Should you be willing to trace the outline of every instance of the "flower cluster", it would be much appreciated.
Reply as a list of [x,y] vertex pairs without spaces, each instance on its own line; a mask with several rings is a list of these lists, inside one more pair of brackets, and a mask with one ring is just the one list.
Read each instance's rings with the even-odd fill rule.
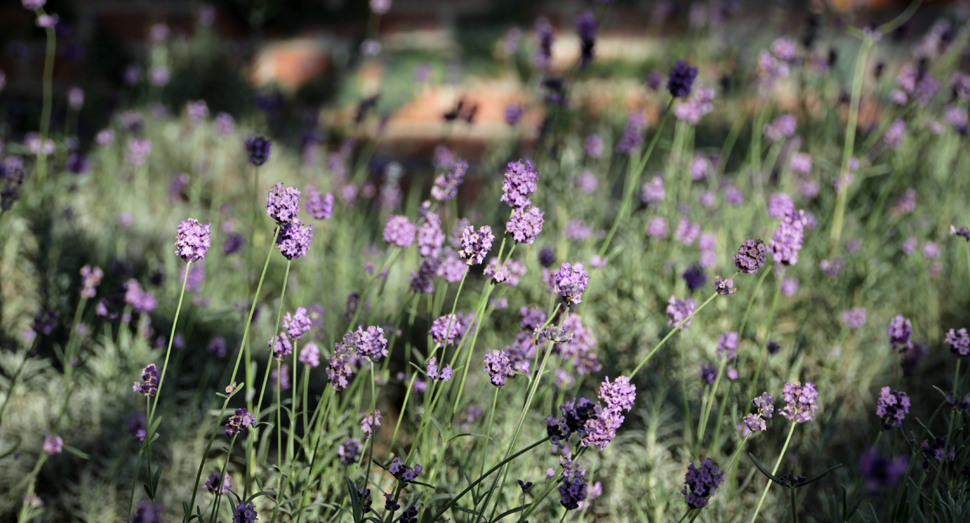
[[867,313],[866,308],[859,307],[855,307],[842,313],[841,318],[848,328],[853,329],[857,329],[866,323]]
[[177,238],[175,242],[176,249],[175,254],[179,255],[185,262],[195,262],[203,259],[210,246],[210,224],[201,225],[195,218],[180,222],[177,231]]
[[465,175],[468,165],[466,161],[458,159],[448,163],[454,167],[448,174],[443,174],[436,177],[434,184],[431,190],[431,196],[438,201],[445,201],[453,199],[457,196],[458,188],[461,184]]
[[489,374],[491,383],[496,386],[500,387],[505,385],[505,379],[513,376],[514,372],[511,365],[511,360],[507,352],[499,350],[493,350],[485,356],[484,361],[485,367],[484,371]]
[[532,206],[514,209],[508,222],[506,232],[512,235],[513,240],[519,243],[533,244],[538,234],[541,232],[544,220],[544,213],[540,211],[537,207]]
[[804,211],[796,211],[790,210],[785,213],[770,243],[774,261],[787,266],[796,264],[798,260],[798,255],[802,245],[806,220]]
[[220,482],[221,476],[219,472],[213,472],[206,480],[203,485],[206,490],[211,494],[227,494],[231,486],[230,483],[231,477],[227,472]]
[[890,339],[890,347],[895,351],[899,353],[903,353],[907,352],[913,348],[912,336],[913,332],[911,322],[901,315],[897,315],[891,321],[888,328],[887,333]]
[[249,163],[258,167],[264,164],[269,158],[272,142],[261,136],[254,136],[246,138],[245,145],[248,155]]
[[283,318],[283,326],[291,338],[298,340],[307,332],[311,329],[312,323],[306,308],[302,307],[298,307],[294,313],[286,313]]
[[685,500],[690,509],[703,509],[707,504],[709,499],[715,492],[720,484],[723,480],[723,474],[712,460],[708,458],[701,463],[700,467],[696,467],[693,461],[689,464],[688,471],[685,477],[685,486],[681,493],[685,496]]
[[453,372],[450,366],[446,366],[440,369],[439,368],[436,357],[433,357],[428,360],[426,367],[426,375],[429,380],[436,380],[436,379],[447,382],[452,378]]
[[313,188],[309,189],[305,209],[310,216],[317,220],[330,219],[333,213],[334,197],[332,193],[323,193]]
[[359,440],[352,438],[348,438],[344,443],[338,446],[337,452],[338,458],[343,465],[350,465],[356,463],[362,448],[362,444]]
[[316,368],[320,363],[320,349],[314,342],[308,342],[301,351],[298,358],[300,362],[310,368]]
[[813,383],[808,382],[803,386],[797,381],[793,382],[788,382],[783,388],[783,399],[787,402],[786,406],[782,408],[781,415],[792,422],[797,423],[813,421],[815,416],[815,412],[818,408],[816,401],[818,397],[818,393]]
[[883,430],[889,430],[895,427],[901,426],[903,420],[909,412],[910,400],[905,392],[897,391],[892,391],[888,386],[882,388],[877,403],[876,414],[880,417]]
[[373,413],[362,418],[360,425],[362,432],[363,432],[365,441],[373,435],[374,427],[378,427],[381,426],[380,420],[383,418],[379,410],[375,410]]
[[743,423],[736,428],[743,437],[748,437],[751,433],[766,430],[766,425],[764,419],[771,419],[774,409],[773,405],[774,401],[773,396],[766,392],[759,396],[754,398],[751,402],[754,407],[758,409],[757,414],[748,414],[743,419]]
[[459,256],[466,261],[469,266],[481,264],[489,250],[491,249],[494,237],[489,226],[483,226],[476,232],[473,226],[468,226],[463,231],[461,235],[461,244],[462,248],[458,252]]
[[82,287],[80,292],[81,298],[92,298],[95,296],[96,290],[103,277],[103,271],[98,266],[93,267],[86,265],[81,268],[80,273],[82,277]]
[[667,87],[668,91],[676,98],[687,98],[690,94],[694,82],[697,76],[698,68],[690,65],[683,60],[678,60],[671,70],[668,78]]
[[159,373],[154,363],[153,363],[146,366],[142,372],[142,382],[133,382],[133,392],[140,393],[146,396],[153,396],[157,393],[159,385]]
[[414,242],[417,232],[417,227],[408,220],[407,216],[399,215],[395,215],[390,217],[383,232],[383,239],[391,245],[402,248],[409,248]]
[[375,362],[388,355],[387,348],[387,343],[382,327],[370,326],[365,330],[361,325],[353,335],[353,345],[357,350],[357,354],[362,357],[367,358]]
[[518,161],[509,163],[504,178],[502,186],[503,194],[500,200],[514,208],[519,209],[523,209],[531,204],[530,196],[537,190],[538,173],[529,160],[524,161],[520,160]]
[[685,300],[679,300],[672,296],[668,300],[666,311],[668,319],[668,326],[676,327],[683,331],[692,324],[693,319],[691,316],[695,310],[695,302],[693,298],[688,298]]
[[249,427],[255,425],[256,420],[254,416],[248,412],[247,408],[241,408],[236,410],[234,415],[230,416],[225,426],[225,432],[228,437],[233,437],[242,433]]
[[966,328],[962,328],[958,330],[950,329],[946,334],[945,341],[950,347],[951,352],[961,357],[970,356],[970,337]]
[[280,333],[279,335],[271,337],[268,342],[268,344],[274,356],[278,361],[282,361],[288,357],[292,353],[293,349],[291,341],[286,333]]
[[734,288],[734,284],[733,279],[726,279],[721,276],[717,275],[714,280],[715,282],[715,291],[720,295],[733,295],[738,290]]
[[395,457],[388,466],[388,471],[399,480],[408,483],[413,482],[421,473],[424,468],[420,465],[415,465],[413,468],[405,463],[399,458]]
[[277,221],[278,224],[285,224],[296,218],[299,211],[300,203],[300,191],[294,187],[285,187],[281,182],[274,185],[268,194],[266,206],[266,215]]
[[460,319],[454,313],[439,317],[433,321],[430,333],[435,344],[441,346],[449,345],[455,343],[456,339],[460,339],[462,332],[462,325]]
[[767,257],[767,248],[762,240],[758,239],[749,239],[744,241],[734,257],[735,264],[739,272],[750,274],[755,274],[765,264]]
[[565,299],[568,304],[573,305],[581,303],[583,294],[588,286],[589,282],[589,277],[582,263],[571,264],[565,261],[553,277],[553,290],[554,294],[561,296]]
[[561,505],[567,510],[574,510],[578,508],[580,503],[587,499],[587,485],[584,478],[585,470],[574,467],[572,463],[564,462],[564,472],[561,484],[559,490],[561,497]]

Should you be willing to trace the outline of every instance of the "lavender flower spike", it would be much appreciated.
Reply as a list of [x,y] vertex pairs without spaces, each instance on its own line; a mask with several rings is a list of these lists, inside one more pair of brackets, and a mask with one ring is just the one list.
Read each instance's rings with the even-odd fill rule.
[[589,277],[582,263],[568,264],[570,263],[563,263],[560,269],[553,275],[553,289],[554,293],[565,298],[570,305],[581,303],[583,294],[589,283]]
[[175,242],[176,249],[175,254],[179,255],[185,262],[195,262],[204,259],[206,253],[211,245],[209,228],[211,224],[201,225],[196,219],[190,219],[185,221],[180,222],[177,232],[177,238]]
[[462,249],[458,251],[459,256],[466,261],[468,266],[482,264],[486,255],[492,246],[494,237],[489,226],[483,226],[476,232],[473,226],[468,226],[462,231],[461,240]]
[[786,418],[795,423],[800,423],[814,420],[815,412],[818,408],[816,401],[818,397],[818,393],[813,383],[807,382],[803,387],[798,381],[786,383],[783,389],[783,398],[788,404],[781,410],[781,415]]
[[519,161],[509,163],[502,185],[503,194],[500,200],[514,208],[519,209],[525,208],[531,204],[530,196],[537,190],[538,173],[529,160]]

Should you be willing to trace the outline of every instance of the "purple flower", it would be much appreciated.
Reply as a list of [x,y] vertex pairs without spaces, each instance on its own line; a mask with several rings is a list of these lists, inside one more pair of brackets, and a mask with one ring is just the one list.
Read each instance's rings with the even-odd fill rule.
[[770,123],[765,125],[763,129],[763,133],[769,140],[777,142],[794,135],[797,125],[797,121],[793,115],[789,114],[785,114],[778,117]]
[[233,437],[243,433],[249,427],[255,425],[256,421],[254,416],[248,412],[247,408],[240,408],[235,411],[235,414],[229,417],[225,426],[225,432],[228,437]]
[[681,492],[685,497],[685,501],[690,509],[703,509],[707,504],[709,499],[715,492],[720,484],[723,480],[723,474],[715,463],[710,459],[705,459],[699,468],[694,465],[693,460],[689,465],[687,473],[685,477],[685,487]]
[[688,267],[682,275],[682,277],[686,283],[690,292],[693,292],[698,289],[703,287],[707,281],[707,276],[703,269],[700,265],[695,264]]
[[490,380],[493,385],[501,387],[505,385],[505,379],[513,376],[514,372],[511,366],[511,361],[509,355],[504,351],[494,350],[487,354],[484,359],[485,367],[484,371],[490,375]]
[[781,264],[788,266],[796,264],[798,260],[798,254],[801,248],[804,235],[805,217],[804,211],[795,211],[787,212],[779,225],[770,243],[774,261]]
[[162,515],[162,506],[159,504],[154,504],[146,500],[140,501],[137,509],[130,517],[131,523],[164,523]]
[[523,113],[523,109],[521,105],[517,103],[509,103],[505,109],[505,120],[508,125],[513,126],[517,124],[521,120]]
[[383,418],[379,410],[375,410],[372,414],[362,418],[360,425],[362,431],[364,435],[364,442],[371,437],[374,431],[374,427],[378,427],[381,426],[380,420]]
[[514,241],[531,245],[533,244],[537,236],[542,231],[544,213],[540,211],[537,207],[532,206],[514,209],[507,224],[507,233],[511,234]]
[[602,450],[615,438],[617,429],[621,426],[625,418],[618,409],[601,409],[597,408],[599,412],[596,417],[587,421],[585,427],[586,435],[582,439],[580,443],[583,447],[595,446]]
[[133,382],[133,392],[140,393],[146,396],[153,396],[158,392],[159,382],[159,373],[155,365],[156,364],[149,364],[142,370],[142,382]]
[[901,315],[897,315],[891,321],[887,333],[890,339],[890,347],[895,351],[899,353],[904,353],[913,348],[912,336],[913,332],[910,320],[907,319]]
[[261,136],[250,136],[245,141],[245,146],[249,156],[248,157],[250,163],[258,167],[264,164],[269,158],[272,142]]
[[692,224],[686,218],[681,219],[675,232],[675,239],[685,245],[689,246],[696,240],[700,233],[700,224],[698,223]]
[[387,341],[384,336],[384,332],[381,327],[369,326],[365,331],[363,327],[359,327],[354,334],[354,340],[358,355],[369,359],[375,362],[388,355],[387,348]]
[[66,163],[66,169],[73,174],[80,175],[85,173],[88,166],[88,159],[76,151],[72,151],[69,156]]
[[601,385],[599,390],[598,397],[606,403],[607,409],[617,411],[624,410],[628,412],[631,410],[634,404],[636,392],[636,387],[630,383],[630,379],[625,376],[620,376],[612,383],[610,383],[608,376]]
[[716,379],[717,375],[717,367],[713,365],[705,364],[701,368],[699,375],[704,382],[710,385],[713,385]]
[[54,435],[47,435],[45,439],[43,446],[44,452],[48,455],[58,454],[62,452],[63,444],[63,440],[60,436]]
[[584,479],[585,469],[574,468],[572,463],[566,463],[563,477],[559,490],[561,497],[560,501],[563,507],[567,510],[574,510],[579,507],[579,503],[587,499],[587,485]]
[[245,241],[243,235],[238,233],[230,233],[222,247],[223,254],[228,256],[237,252],[241,249]]
[[658,216],[653,216],[647,224],[646,231],[647,236],[654,239],[661,239],[666,238],[668,231],[668,223],[665,217]]
[[925,242],[923,249],[923,253],[926,258],[931,260],[939,258],[939,248],[937,244],[933,242]]
[[690,169],[692,180],[698,181],[703,179],[712,172],[713,168],[711,161],[702,155],[696,154],[692,160]]
[[555,262],[555,251],[552,247],[545,246],[539,251],[538,255],[539,261],[542,266],[546,268],[551,267]]
[[180,222],[177,232],[177,238],[175,243],[176,249],[175,253],[181,257],[185,262],[195,262],[204,259],[206,253],[210,246],[210,235],[209,230],[211,224],[201,225],[196,219],[191,219]]
[[866,321],[867,313],[866,309],[861,307],[856,307],[843,312],[841,316],[842,321],[851,329],[857,329],[864,325]]
[[198,292],[205,280],[205,261],[190,266],[188,265],[184,266],[180,272],[179,282],[185,284],[185,288],[191,292]]
[[[668,326],[675,327],[680,325],[679,329],[684,330],[692,324],[693,318],[689,317],[695,312],[695,302],[692,297],[685,300],[678,300],[672,295],[668,301],[668,305],[666,309],[666,313],[668,318]],[[680,322],[684,322],[682,326]]]
[[129,138],[128,143],[127,141],[128,150],[126,154],[126,162],[134,166],[140,166],[144,164],[145,160],[152,149],[152,142],[149,140],[143,140],[135,138]]
[[642,194],[641,198],[643,202],[648,204],[652,202],[663,201],[666,195],[664,187],[664,179],[660,176],[654,176],[650,182],[645,183],[642,187]]
[[328,357],[328,366],[327,370],[329,380],[334,389],[338,391],[344,389],[349,385],[349,381],[353,374],[352,360],[356,357],[356,350],[355,346],[354,333],[349,333],[345,336],[343,341],[336,344],[333,356]]
[[23,7],[27,10],[34,11],[42,7],[46,4],[46,0],[22,0]]
[[428,210],[424,215],[425,220],[417,229],[416,235],[418,247],[418,251],[421,256],[427,258],[438,258],[445,240],[445,236],[441,226],[441,221],[437,214]]
[[147,434],[147,420],[144,415],[137,412],[133,412],[126,422],[126,426],[129,433],[140,439],[138,440],[142,442]]
[[489,250],[491,249],[494,237],[489,226],[482,227],[476,232],[473,226],[468,226],[463,231],[461,237],[461,243],[462,249],[458,251],[459,256],[466,261],[469,266],[481,264]]
[[883,491],[894,486],[908,469],[909,461],[904,454],[892,460],[880,456],[874,447],[868,450],[863,456],[860,463],[860,472],[865,481],[866,489],[871,496],[877,496]]
[[227,349],[226,340],[222,336],[212,338],[207,346],[207,352],[211,355],[217,358],[221,358],[225,357]]
[[281,182],[273,186],[268,195],[266,207],[266,214],[270,217],[276,220],[278,224],[284,224],[296,219],[300,205],[300,191],[293,187],[286,187],[286,189]]
[[203,486],[209,493],[214,495],[218,492],[220,494],[227,494],[231,486],[230,481],[230,476],[227,472],[224,479],[220,481],[220,472],[213,472],[206,480]]
[[554,30],[546,18],[541,18],[536,22],[536,27],[538,43],[538,50],[535,59],[537,67],[541,69],[545,69],[549,66],[552,56],[552,48],[554,36]]
[[293,218],[292,220],[281,225],[276,247],[288,260],[306,256],[313,237],[313,226],[304,222],[298,218]]
[[963,237],[970,243],[970,228],[966,227],[962,227],[958,228],[951,224],[949,230],[949,235],[955,235]]
[[233,118],[230,114],[223,112],[219,112],[214,120],[214,125],[217,131],[223,136],[227,137],[233,134],[235,127],[235,122]]
[[642,144],[643,138],[643,133],[647,125],[646,119],[642,113],[638,112],[634,112],[629,114],[627,123],[622,136],[617,145],[617,149],[621,154],[632,155],[639,149]]
[[532,201],[528,198],[537,190],[538,173],[529,160],[519,160],[518,162],[509,162],[504,178],[502,186],[503,194],[500,200],[514,208],[521,209],[530,205]]
[[738,290],[733,287],[734,285],[733,279],[725,279],[719,275],[715,277],[715,291],[720,295],[730,295],[734,294]]
[[455,340],[461,337],[461,323],[457,315],[453,314],[449,314],[435,319],[432,324],[431,331],[432,339],[436,345],[444,346],[454,344]]
[[327,193],[323,194],[314,188],[309,189],[305,209],[310,216],[318,220],[329,219],[333,214],[334,197],[332,193]]
[[462,279],[468,269],[466,263],[462,262],[460,258],[450,251],[440,261],[440,263],[435,270],[435,274],[449,283],[457,283]]
[[906,131],[905,122],[901,119],[894,120],[894,122],[886,132],[883,138],[888,148],[895,150],[900,147],[906,136]]
[[739,337],[738,333],[730,331],[726,331],[718,338],[716,352],[719,359],[723,357],[730,361],[736,358],[736,350]]
[[793,382],[788,382],[783,388],[783,398],[788,404],[781,410],[781,415],[787,419],[795,423],[800,423],[814,420],[815,412],[818,408],[816,401],[818,397],[818,393],[813,383],[808,382],[803,386],[797,381]]
[[880,395],[877,401],[876,414],[880,417],[883,430],[889,430],[895,427],[899,427],[909,411],[910,404],[910,400],[906,393],[899,391],[892,391],[888,386],[882,388]]
[[352,438],[348,438],[344,443],[338,446],[337,453],[340,462],[345,465],[351,465],[357,462],[358,457],[361,453],[362,445],[359,440]]
[[784,278],[781,283],[781,292],[787,297],[791,297],[796,293],[799,286],[799,280],[794,278]]
[[311,321],[307,313],[307,309],[303,307],[298,307],[292,315],[288,312],[283,319],[283,326],[291,338],[297,340],[301,339],[302,335],[310,330],[311,326]]
[[585,171],[574,179],[574,186],[588,194],[594,194],[597,188],[598,180],[596,175],[589,171]]
[[103,277],[103,271],[98,267],[92,267],[89,265],[84,265],[80,271],[82,278],[82,287],[80,292],[81,298],[92,298],[95,296],[97,287],[100,283]]
[[424,468],[420,465],[415,465],[413,468],[405,463],[400,458],[395,457],[388,466],[388,471],[399,480],[408,483],[413,482],[421,473]]
[[683,60],[678,60],[671,70],[668,78],[667,89],[675,98],[685,98],[689,96],[691,91],[692,86],[697,76],[698,70],[696,66],[691,66]]
[[299,353],[299,361],[303,364],[310,368],[315,368],[319,365],[320,351],[318,346],[312,342],[308,342]]
[[699,88],[686,100],[677,104],[674,108],[674,114],[678,120],[685,121],[692,125],[697,125],[702,117],[713,111],[713,100],[715,96],[715,91],[711,88]]
[[[412,291],[421,294],[431,294],[434,290],[433,279],[440,263],[438,259],[429,257],[424,259],[419,267],[417,271],[412,271],[409,279],[409,286]],[[461,270],[465,270],[465,265],[459,263]]]
[[768,204],[768,215],[772,218],[780,219],[785,217],[786,214],[793,212],[795,210],[793,201],[786,193],[775,193],[770,198]]
[[576,241],[582,241],[587,239],[592,234],[592,230],[582,221],[578,220],[572,220],[567,225],[563,232],[563,236],[568,239]]
[[293,352],[292,344],[286,333],[282,333],[277,336],[271,337],[268,342],[268,344],[275,358],[279,361],[281,361],[288,357]]
[[561,296],[571,305],[581,303],[583,294],[588,286],[589,281],[589,277],[582,263],[578,263],[572,264],[564,262],[559,270],[555,274],[553,278],[553,290],[554,294]]
[[290,389],[290,377],[289,366],[286,364],[281,364],[278,369],[273,369],[270,374],[270,378],[271,388],[277,392]]
[[591,158],[596,159],[600,158],[604,150],[604,143],[602,137],[597,134],[588,135],[584,143],[584,153]]
[[240,502],[235,509],[233,514],[232,523],[254,523],[258,520],[258,515],[253,504],[251,503]]
[[[466,161],[460,159],[456,159],[452,156],[447,159],[439,159],[439,149],[435,149],[435,164],[437,168],[450,169],[453,165],[453,170],[447,174],[440,175],[436,177],[434,185],[431,190],[431,194],[433,198],[439,201],[445,201],[453,199],[457,196],[458,187],[460,186],[467,170],[468,165]],[[440,149],[442,151],[447,151],[447,149]]]
[[959,356],[964,357],[970,355],[970,337],[966,328],[962,328],[958,330],[950,329],[945,336],[945,341],[950,347],[951,352]]
[[588,66],[592,61],[594,57],[594,50],[597,28],[595,16],[589,11],[585,11],[576,18],[577,31],[580,39],[581,57],[580,65],[584,68]]

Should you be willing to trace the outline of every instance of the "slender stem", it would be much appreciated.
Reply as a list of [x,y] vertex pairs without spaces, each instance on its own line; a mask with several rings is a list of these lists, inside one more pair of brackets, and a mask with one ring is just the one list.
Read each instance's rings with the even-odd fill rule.
[[631,198],[640,177],[657,143],[662,130],[671,113],[670,110],[674,100],[671,99],[661,118],[657,128],[651,141],[642,158],[636,163],[633,162],[633,156],[629,157],[629,165],[623,199],[620,210],[598,253],[600,257],[604,257],[609,247],[619,225],[624,219],[631,206]]
[[[38,176],[41,188],[46,191],[47,155],[44,151],[46,141],[49,135],[52,106],[52,79],[56,45],[56,32],[53,26],[46,28],[46,47],[43,82],[43,104],[40,125],[41,143],[37,158],[37,164]],[[35,11],[39,16],[44,12],[40,8]]]
[[[772,470],[772,475],[776,474],[782,460],[789,444],[795,428],[796,423],[792,422],[788,435],[781,451]],[[751,520],[751,523],[755,522],[761,507],[773,482],[769,478],[767,483]]]
[[[255,251],[254,235],[255,233],[258,214],[259,178],[259,167],[255,165],[254,170],[253,197],[253,205],[251,219],[251,225],[249,237],[249,253],[247,264],[246,280],[249,281],[252,272],[253,258]],[[252,401],[255,396],[255,383],[253,375],[251,349],[251,343],[247,342],[244,346],[245,365],[244,369],[246,386],[245,400],[249,411],[253,411],[253,405]],[[258,290],[253,300],[258,299]],[[279,233],[279,228],[277,228],[277,237]],[[275,237],[272,243],[275,244]]]
[[442,509],[437,512],[429,519],[423,519],[423,521],[435,522],[440,520],[441,516],[445,513],[461,499],[467,493],[494,472],[509,462],[515,459],[521,455],[546,442],[550,438],[546,437],[509,456],[486,472],[467,487],[449,500],[449,501]]
[[642,368],[658,349],[662,347],[665,342],[674,334],[679,331],[680,327],[689,321],[719,295],[715,292],[693,312],[673,328],[647,355],[635,368],[631,373],[629,377],[632,379],[637,373]]
[[[852,88],[849,113],[846,126],[846,136],[843,149],[841,168],[839,177],[848,171],[851,155],[854,149],[858,118],[860,97],[865,74],[868,53],[875,43],[871,36],[865,36],[857,56]],[[834,255],[841,237],[848,190],[846,183],[839,183],[836,204],[834,212],[832,228],[830,232],[830,243],[829,247],[830,255]]]
[[770,272],[770,270],[763,270],[755,289],[748,301],[738,332],[739,342],[743,338],[745,329],[750,311],[763,283]]
[[25,352],[21,361],[11,379],[7,394],[2,405],[0,405],[0,422],[2,424],[3,414],[12,395],[18,378],[24,367],[28,359],[28,352]]
[[[268,251],[264,265],[251,306],[244,330],[244,333],[229,382],[234,385],[239,366],[246,348],[253,316],[272,253],[279,231],[278,226]],[[231,396],[231,394],[225,398],[218,418],[219,422],[214,427],[207,444],[206,449],[201,460],[192,492],[192,497],[189,506],[190,513],[183,514],[183,523],[191,516],[191,511],[194,506],[206,460],[217,433],[222,419]],[[245,483],[244,495],[248,493],[248,469],[244,479]],[[249,385],[244,382],[243,386]]]
[[693,437],[691,427],[692,417],[690,411],[689,402],[687,394],[686,375],[686,354],[685,345],[683,341],[683,331],[679,331],[680,333],[679,339],[680,351],[681,373],[681,384],[684,412],[684,425],[686,440],[685,442],[688,449],[692,446],[692,439]]
[[702,413],[699,421],[697,441],[697,451],[699,452],[700,447],[703,443],[703,439],[705,434],[710,414],[716,394],[725,371],[727,360],[727,355],[725,354],[720,363],[715,382],[710,391],[705,403],[702,407]]
[[777,304],[787,267],[782,270],[778,278],[775,292],[772,301],[767,320],[765,336],[763,341],[755,374],[750,384],[747,397],[751,397],[753,394],[758,382],[765,354],[767,345],[769,341],[772,324]]

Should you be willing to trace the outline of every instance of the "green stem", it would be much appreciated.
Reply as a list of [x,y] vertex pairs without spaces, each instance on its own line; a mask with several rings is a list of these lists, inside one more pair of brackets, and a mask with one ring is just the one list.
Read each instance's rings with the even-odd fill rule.
[[[788,435],[781,451],[772,470],[772,475],[776,474],[782,460],[789,444],[795,428],[796,423],[792,422]],[[769,478],[767,483],[751,520],[751,523],[755,522],[761,507],[773,482]]]
[[[49,134],[52,108],[52,79],[56,45],[56,33],[54,27],[47,27],[46,32],[46,47],[43,82],[43,105],[40,126],[41,149],[37,156],[37,168],[40,188],[46,192],[47,156],[43,150]],[[42,9],[38,9],[34,12],[39,16],[45,13]]]
[[[859,109],[859,102],[866,69],[867,55],[876,42],[869,36],[865,36],[857,56],[851,94],[849,114],[846,127],[846,136],[843,149],[841,168],[839,176],[848,171],[850,159],[854,148]],[[834,213],[829,246],[830,256],[834,255],[839,244],[843,227],[843,223],[848,191],[846,182],[839,185]]]
[[775,292],[772,301],[767,320],[765,337],[763,341],[755,374],[750,384],[747,397],[752,397],[758,382],[766,350],[767,345],[769,341],[771,329],[777,304],[781,289],[787,269],[787,267],[782,270],[778,278]]
[[629,376],[632,379],[637,373],[647,362],[660,347],[674,334],[679,331],[680,327],[689,321],[719,295],[715,292],[693,312],[673,328],[647,355],[634,369]]
[[465,495],[486,478],[509,462],[515,459],[521,455],[546,442],[550,438],[546,437],[509,456],[486,472],[467,487],[449,500],[449,501],[442,509],[437,512],[429,519],[424,519],[421,521],[427,521],[434,522],[439,521],[441,517]]
[[[253,316],[272,253],[279,231],[278,226],[268,251],[264,265],[251,306],[244,330],[244,333],[229,382],[234,386],[238,369],[249,340],[249,334]],[[206,460],[219,428],[227,406],[232,394],[228,394],[224,401],[216,424],[211,434],[201,460],[192,492],[191,501],[189,505],[189,511],[193,510]],[[244,495],[248,493],[248,470],[244,479],[245,485]],[[183,523],[191,516],[191,512],[183,515]],[[243,386],[249,385],[244,382]]]
[[674,100],[672,99],[667,106],[650,143],[642,158],[637,163],[633,162],[633,157],[629,157],[629,165],[623,199],[620,210],[598,253],[600,257],[604,257],[609,247],[619,225],[624,219],[631,206],[631,198],[640,177],[657,143],[662,130],[671,113],[670,110]]

